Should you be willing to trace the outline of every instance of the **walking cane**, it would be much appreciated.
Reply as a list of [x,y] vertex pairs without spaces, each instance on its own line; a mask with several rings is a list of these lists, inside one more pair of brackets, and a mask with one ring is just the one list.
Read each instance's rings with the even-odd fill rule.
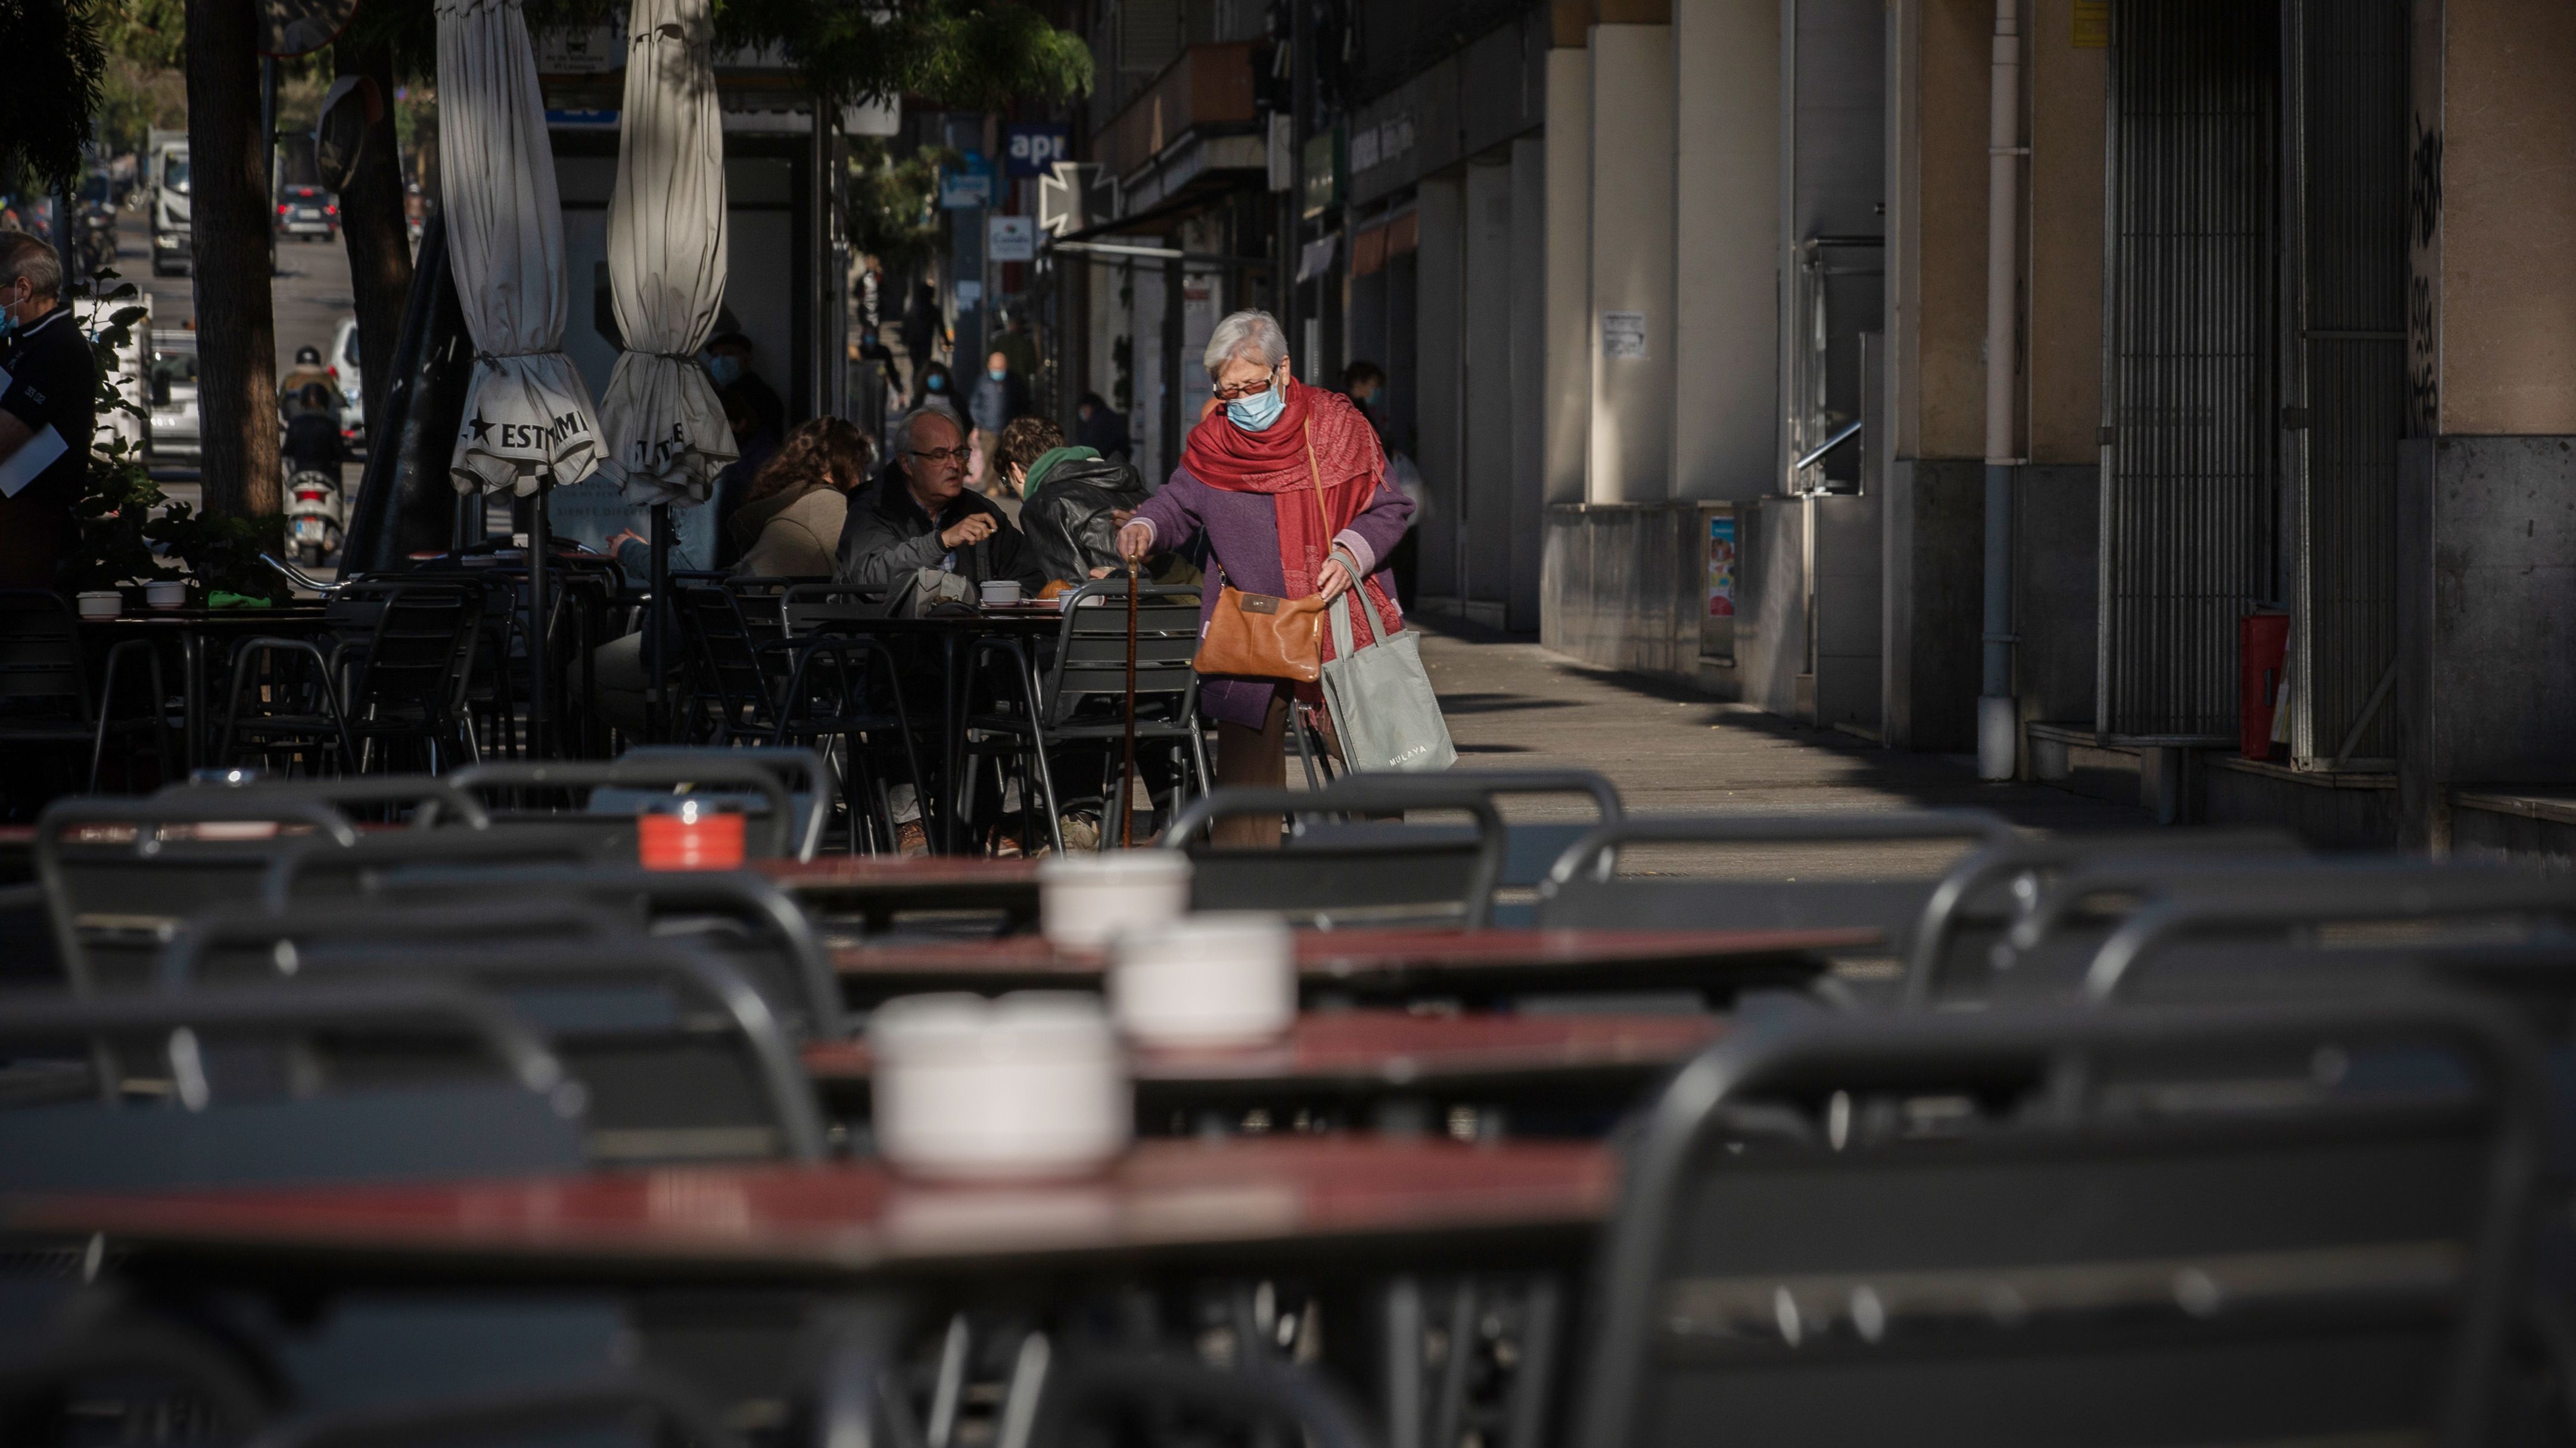
[[1126,565],[1128,582],[1126,632],[1124,764],[1121,788],[1121,848],[1133,849],[1133,798],[1136,781],[1136,682],[1138,622],[1137,599],[1138,573],[1136,561],[1129,559]]

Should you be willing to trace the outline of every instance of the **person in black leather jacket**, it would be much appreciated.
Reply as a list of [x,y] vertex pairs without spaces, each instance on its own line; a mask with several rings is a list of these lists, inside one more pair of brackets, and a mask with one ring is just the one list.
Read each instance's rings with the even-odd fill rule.
[[994,463],[1024,497],[1020,522],[1046,578],[1075,585],[1122,568],[1116,545],[1116,532],[1147,496],[1137,470],[1123,460],[1106,459],[1090,447],[1067,446],[1060,427],[1051,420],[1029,415],[1012,421],[1002,432]]

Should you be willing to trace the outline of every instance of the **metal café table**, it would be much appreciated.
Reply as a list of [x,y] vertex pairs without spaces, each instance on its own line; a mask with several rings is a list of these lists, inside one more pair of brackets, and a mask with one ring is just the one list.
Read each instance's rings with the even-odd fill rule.
[[[1730,1023],[1714,1015],[1563,1014],[1427,1014],[1381,1009],[1304,1012],[1281,1042],[1222,1049],[1137,1048],[1127,1062],[1142,1125],[1177,1117],[1186,1130],[1194,1113],[1225,1108],[1297,1104],[1375,1109],[1380,1123],[1431,1126],[1419,1107],[1435,1099],[1557,1108],[1623,1108],[1641,1098],[1652,1082],[1718,1038]],[[863,1116],[869,1101],[870,1052],[863,1040],[808,1043],[803,1063],[829,1106],[848,1116]]]
[[0,1203],[0,1225],[21,1241],[101,1239],[105,1254],[142,1279],[303,1291],[432,1284],[449,1289],[544,1286],[853,1288],[880,1283],[1115,1273],[1251,1275],[1275,1269],[1337,1274],[1529,1265],[1531,1259],[1576,1260],[1613,1205],[1616,1159],[1598,1142],[1519,1141],[1466,1145],[1413,1137],[1283,1135],[1139,1142],[1103,1174],[1073,1180],[968,1186],[907,1182],[876,1162],[676,1168],[485,1182],[181,1191],[156,1195],[22,1198]]
[[324,605],[302,603],[261,609],[211,609],[200,607],[152,610],[102,619],[81,618],[78,625],[85,635],[113,642],[140,637],[154,642],[159,653],[164,642],[175,640],[180,652],[184,715],[183,747],[186,766],[192,770],[205,764],[215,723],[207,714],[209,687],[208,644],[217,641],[227,650],[240,639],[265,635],[302,636],[326,626]]
[[1030,600],[1014,604],[977,604],[971,609],[951,606],[917,618],[867,617],[854,610],[819,621],[800,636],[846,634],[883,639],[936,641],[943,653],[940,717],[944,783],[951,797],[942,803],[935,836],[943,853],[956,851],[955,825],[962,808],[954,796],[961,774],[963,722],[972,704],[965,698],[967,670],[961,664],[968,641],[998,634],[1009,641],[1018,666],[1029,673],[1032,694],[1037,688],[1029,642],[1056,637],[1062,628],[1062,611],[1055,602]]
[[[1399,1004],[1432,997],[1482,1005],[1532,994],[1694,991],[1723,1004],[1747,989],[1805,989],[1828,969],[1827,955],[1874,945],[1879,933],[1868,929],[1729,930],[1399,929],[1296,931],[1297,963],[1305,999]],[[1035,935],[973,941],[840,946],[832,954],[846,999],[861,1008],[901,995],[944,990],[992,993],[1025,989],[1096,989],[1104,980],[1108,962],[1100,953],[1062,950]]]

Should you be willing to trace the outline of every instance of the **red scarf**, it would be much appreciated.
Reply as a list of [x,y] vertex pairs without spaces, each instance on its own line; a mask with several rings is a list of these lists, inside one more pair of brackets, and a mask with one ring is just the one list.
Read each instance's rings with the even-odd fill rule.
[[[1199,420],[1187,439],[1181,466],[1208,486],[1230,491],[1273,495],[1286,597],[1305,597],[1320,591],[1316,580],[1337,536],[1371,502],[1384,476],[1384,456],[1373,429],[1347,396],[1290,380],[1282,415],[1268,428],[1255,434],[1231,423],[1221,405]],[[1366,607],[1351,610],[1355,644],[1364,647],[1403,628],[1399,613],[1379,583],[1373,578],[1359,581]],[[1324,658],[1335,657],[1330,625],[1321,637]],[[1316,505],[1319,480],[1323,507]]]

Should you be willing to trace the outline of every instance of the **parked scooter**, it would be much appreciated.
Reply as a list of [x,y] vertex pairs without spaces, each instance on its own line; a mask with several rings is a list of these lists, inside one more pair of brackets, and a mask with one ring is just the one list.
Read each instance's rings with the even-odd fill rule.
[[336,474],[316,471],[298,471],[288,479],[284,509],[288,531],[288,541],[297,562],[307,567],[320,567],[341,548],[346,521],[345,504]]

